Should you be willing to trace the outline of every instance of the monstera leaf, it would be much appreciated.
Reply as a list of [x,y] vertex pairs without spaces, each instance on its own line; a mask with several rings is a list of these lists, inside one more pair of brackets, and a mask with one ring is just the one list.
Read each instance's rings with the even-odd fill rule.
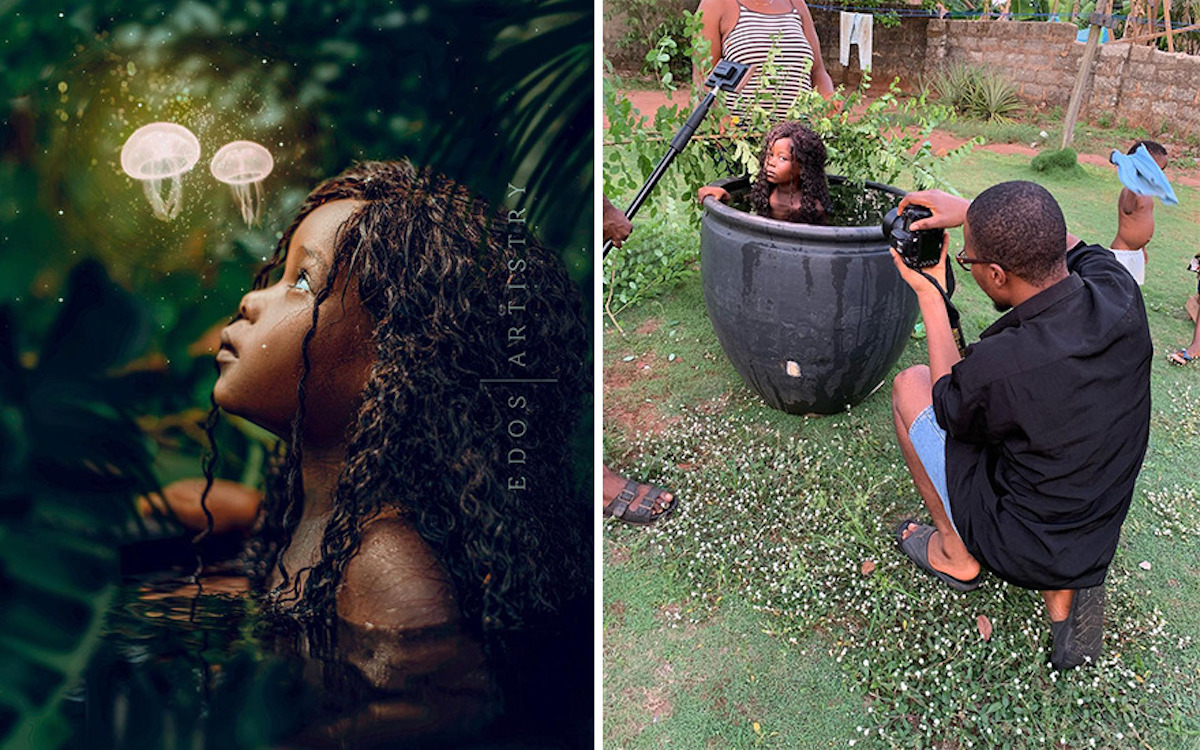
[[38,352],[24,351],[13,311],[0,306],[0,747],[9,748],[50,748],[61,744],[68,731],[55,712],[58,701],[86,667],[116,590],[117,556],[110,535],[133,517],[133,495],[155,488],[150,455],[141,433],[114,394],[125,393],[116,370],[139,354],[146,340],[146,321],[135,299],[111,281],[100,264],[88,260],[72,269],[61,307]]

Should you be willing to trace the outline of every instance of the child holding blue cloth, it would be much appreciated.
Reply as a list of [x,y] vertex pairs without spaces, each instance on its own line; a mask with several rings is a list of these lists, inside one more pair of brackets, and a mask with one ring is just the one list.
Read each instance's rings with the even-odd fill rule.
[[1162,170],[1167,165],[1167,151],[1160,143],[1140,139],[1130,147],[1125,155],[1114,150],[1109,160],[1118,167],[1118,176],[1123,185],[1118,201],[1118,232],[1111,245],[1112,252],[1141,286],[1145,279],[1146,248],[1154,233],[1153,198],[1158,197],[1165,203],[1176,205],[1178,201]]

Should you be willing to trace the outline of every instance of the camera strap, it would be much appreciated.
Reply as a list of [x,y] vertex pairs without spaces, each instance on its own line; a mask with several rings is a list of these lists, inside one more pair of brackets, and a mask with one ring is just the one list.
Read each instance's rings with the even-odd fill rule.
[[948,291],[942,288],[936,279],[921,269],[915,269],[938,290],[943,300],[954,340],[960,356],[965,356],[966,346],[961,328],[959,312],[952,302],[951,297],[955,288],[955,281],[952,269],[947,262],[946,272]]

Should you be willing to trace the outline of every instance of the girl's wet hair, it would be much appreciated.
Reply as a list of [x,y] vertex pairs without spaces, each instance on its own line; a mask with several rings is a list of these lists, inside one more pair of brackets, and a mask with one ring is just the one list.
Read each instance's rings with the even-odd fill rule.
[[795,222],[813,224],[825,224],[831,203],[825,171],[827,156],[826,148],[820,136],[800,122],[790,121],[777,124],[767,133],[760,161],[760,169],[748,196],[750,206],[755,212],[765,216],[770,214],[770,195],[776,187],[768,182],[765,167],[766,161],[775,142],[780,139],[787,139],[790,143],[792,160],[797,172],[794,183],[802,196],[802,205],[790,213],[786,220]]
[[[590,591],[590,521],[587,488],[572,477],[572,437],[591,386],[586,325],[579,296],[560,260],[525,231],[520,212],[496,213],[462,186],[407,162],[364,162],[319,185],[310,193],[253,286],[261,289],[284,260],[290,240],[302,220],[322,204],[347,198],[362,202],[336,235],[333,266],[318,294],[304,345],[298,409],[286,447],[268,474],[265,500],[249,555],[252,581],[276,616],[300,620],[317,650],[332,648],[339,582],[362,540],[364,526],[383,511],[398,512],[428,544],[450,576],[467,630],[481,636],[522,628],[553,615],[566,598]],[[334,510],[321,543],[321,555],[300,592],[298,571],[288,571],[281,586],[266,590],[299,520],[304,499],[300,469],[303,425],[310,366],[308,351],[324,300],[344,287],[339,278],[350,278],[373,322],[374,363],[347,438],[347,456],[335,489]],[[507,379],[539,380],[535,383],[484,382]]]

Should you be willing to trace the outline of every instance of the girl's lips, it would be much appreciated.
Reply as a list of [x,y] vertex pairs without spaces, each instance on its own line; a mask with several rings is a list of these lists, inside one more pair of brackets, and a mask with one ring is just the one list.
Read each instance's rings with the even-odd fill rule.
[[219,363],[229,363],[237,360],[237,356],[232,349],[223,346],[218,352],[216,356],[216,361]]

